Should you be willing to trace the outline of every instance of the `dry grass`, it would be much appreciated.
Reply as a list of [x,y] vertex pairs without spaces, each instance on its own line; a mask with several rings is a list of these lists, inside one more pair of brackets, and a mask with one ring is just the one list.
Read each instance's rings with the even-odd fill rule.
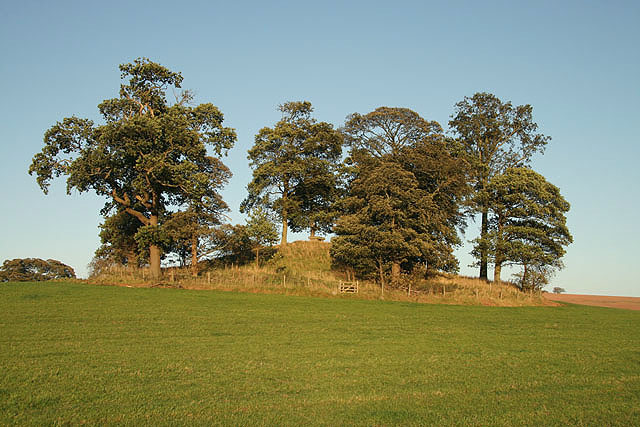
[[407,279],[398,287],[386,287],[383,293],[379,284],[367,281],[360,282],[358,294],[340,294],[338,290],[340,282],[348,280],[345,272],[332,270],[329,253],[330,243],[314,241],[297,241],[280,248],[274,259],[259,267],[254,264],[240,266],[234,265],[202,272],[195,278],[188,269],[170,268],[164,269],[162,283],[153,283],[149,278],[148,269],[115,268],[108,272],[89,279],[89,283],[138,287],[163,286],[189,289],[234,291],[256,293],[269,293],[366,299],[380,299],[426,303],[468,305],[512,306],[551,305],[538,293],[523,293],[511,283],[505,282],[498,284],[482,281],[478,279],[454,275],[440,275],[434,278],[411,281]]

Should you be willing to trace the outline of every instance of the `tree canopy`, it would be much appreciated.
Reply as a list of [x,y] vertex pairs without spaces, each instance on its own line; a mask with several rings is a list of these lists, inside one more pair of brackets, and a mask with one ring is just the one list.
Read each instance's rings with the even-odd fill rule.
[[283,115],[273,128],[264,127],[255,137],[255,143],[248,153],[248,158],[253,169],[253,178],[248,187],[248,197],[242,202],[241,211],[247,212],[256,207],[263,207],[274,212],[282,223],[281,244],[287,244],[287,231],[291,224],[298,230],[311,229],[313,235],[316,230],[326,230],[332,217],[331,212],[332,200],[335,196],[336,180],[335,168],[339,162],[342,150],[342,136],[327,122],[317,122],[311,115],[313,109],[310,102],[288,102],[278,107]]
[[[474,190],[474,195],[470,199],[473,210],[481,215],[481,237],[483,242],[488,232],[488,211],[491,207],[487,192],[487,188],[492,177],[503,172],[510,167],[519,167],[528,165],[534,153],[543,151],[550,138],[537,132],[538,125],[533,121],[531,105],[514,106],[509,102],[503,102],[494,95],[487,93],[476,93],[471,97],[467,97],[455,105],[455,112],[449,124],[463,146],[470,166],[470,182]],[[480,268],[480,278],[487,279],[488,248],[481,245],[475,253],[479,260]]]
[[52,259],[44,260],[37,258],[27,258],[25,259],[19,259],[5,260],[0,268],[0,282],[15,281],[44,281],[56,279],[71,278],[76,278],[73,268],[57,260]]
[[345,137],[345,142],[351,149],[352,155],[362,150],[368,155],[381,158],[390,155],[395,155],[401,152],[405,147],[411,147],[433,135],[441,135],[443,131],[439,123],[426,120],[412,110],[405,108],[380,107],[365,115],[355,113],[348,116],[345,125],[341,130]]
[[98,107],[105,123],[97,126],[90,120],[72,116],[57,123],[45,133],[43,150],[34,156],[29,172],[36,175],[38,184],[46,194],[51,179],[63,175],[67,175],[67,192],[74,188],[81,192],[90,191],[108,198],[102,213],[106,214],[117,206],[140,221],[142,225],[139,231],[148,243],[152,278],[160,277],[161,241],[164,237],[159,222],[171,205],[178,205],[207,196],[213,181],[215,189],[228,178],[228,172],[216,157],[208,155],[207,148],[211,148],[218,157],[231,148],[236,139],[235,130],[222,126],[223,114],[211,102],[191,107],[192,94],[184,90],[174,103],[168,103],[166,95],[169,88],[181,88],[182,75],[144,58],[139,58],[132,63],[120,65],[121,77],[129,80],[120,86],[120,97],[103,101]]
[[562,267],[561,259],[565,252],[565,247],[571,243],[573,239],[566,225],[566,214],[571,206],[562,196],[558,188],[546,180],[543,176],[528,168],[509,168],[504,173],[494,177],[488,186],[487,191],[491,207],[491,213],[486,241],[482,242],[480,237],[476,242],[476,252],[480,246],[488,249],[489,258],[495,264],[494,281],[500,282],[501,267],[505,265],[520,265],[523,269],[519,280],[526,287],[540,287],[550,270]]
[[[494,264],[494,280],[499,281],[503,265],[518,264],[524,268],[519,281],[526,287],[560,267],[565,248],[572,240],[564,217],[570,206],[555,187],[528,167],[534,153],[543,151],[550,138],[538,132],[530,105],[515,106],[488,93],[478,93],[457,103],[449,124],[454,136],[446,136],[439,122],[427,120],[408,108],[380,107],[366,114],[350,114],[341,128],[314,119],[312,106],[309,101],[287,102],[278,107],[283,117],[272,126],[260,129],[247,156],[253,173],[239,211],[251,214],[246,225],[222,224],[228,207],[219,193],[232,175],[220,159],[236,142],[236,131],[223,125],[224,115],[213,103],[195,104],[191,91],[175,92],[182,87],[183,75],[143,57],[119,66],[122,81],[118,97],[100,102],[101,123],[75,116],[64,118],[45,132],[43,150],[35,155],[29,169],[46,195],[53,178],[66,176],[67,191],[92,192],[106,198],[100,234],[101,242],[92,265],[95,270],[114,263],[132,265],[149,263],[152,280],[161,277],[161,259],[191,266],[193,275],[198,275],[198,262],[216,256],[224,261],[245,262],[255,257],[256,263],[277,238],[273,219],[282,225],[281,244],[287,244],[287,232],[335,233],[330,250],[333,262],[361,276],[395,283],[401,273],[429,274],[435,271],[458,271],[458,262],[453,253],[470,218],[480,213],[481,231],[472,251],[480,266],[480,277],[486,279],[489,262]],[[343,145],[349,149],[348,157],[342,158]],[[173,91],[175,100],[168,100],[169,91]]]
[[366,115],[352,114],[341,131],[350,147],[351,179],[348,185],[346,197],[339,203],[344,213],[335,226],[336,237],[332,241],[331,255],[335,264],[347,266],[360,276],[371,276],[374,272],[384,286],[386,272],[391,272],[392,280],[396,279],[402,270],[411,271],[414,266],[427,264],[430,270],[457,270],[457,261],[453,255],[453,247],[461,243],[456,230],[464,225],[463,216],[459,208],[459,202],[467,189],[464,159],[456,155],[456,143],[444,137],[439,123],[422,119],[416,112],[403,108],[381,107]]
[[428,232],[428,220],[426,207],[430,204],[427,194],[419,188],[418,183],[412,173],[405,170],[396,162],[380,162],[376,161],[362,167],[357,178],[351,183],[349,196],[341,202],[345,213],[335,226],[336,237],[332,240],[331,255],[335,264],[353,268],[359,276],[370,277],[376,272],[382,285],[385,285],[385,277],[390,270],[395,278],[399,272],[401,265],[409,266],[426,259],[437,244]]

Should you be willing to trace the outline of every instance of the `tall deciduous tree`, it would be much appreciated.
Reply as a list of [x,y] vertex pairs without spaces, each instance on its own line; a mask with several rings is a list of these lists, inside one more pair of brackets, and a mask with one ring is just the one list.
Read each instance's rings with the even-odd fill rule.
[[129,80],[120,86],[120,97],[103,101],[98,107],[104,119],[104,125],[95,125],[91,120],[74,117],[63,119],[45,133],[45,147],[35,157],[28,172],[36,174],[38,183],[46,194],[51,178],[67,174],[67,192],[74,188],[81,192],[90,191],[109,198],[103,213],[108,213],[112,207],[118,206],[144,224],[140,231],[149,241],[151,276],[156,279],[161,275],[160,262],[161,252],[159,239],[163,236],[158,228],[160,219],[170,205],[180,205],[193,196],[194,188],[212,181],[217,182],[219,169],[211,166],[218,161],[206,153],[209,146],[219,156],[233,145],[236,139],[235,130],[222,126],[223,116],[219,109],[210,103],[190,106],[193,97],[186,91],[173,105],[166,100],[166,92],[169,87],[180,88],[183,79],[181,75],[146,59],[137,59],[133,63],[120,65],[121,77]]
[[253,171],[253,178],[248,187],[248,196],[241,205],[241,211],[248,212],[253,208],[260,206],[274,211],[282,223],[281,244],[287,244],[287,232],[292,218],[299,229],[309,228],[315,230],[313,211],[322,207],[326,199],[331,197],[330,188],[323,180],[330,182],[335,167],[339,162],[342,146],[342,137],[330,124],[316,121],[311,115],[313,108],[309,102],[289,102],[279,107],[284,117],[272,128],[265,127],[255,136],[255,144],[249,151],[248,157]]
[[360,152],[364,152],[368,156],[381,157],[398,155],[404,148],[413,147],[419,142],[435,135],[442,135],[443,130],[439,123],[432,121],[428,121],[412,110],[405,108],[381,107],[365,115],[355,113],[347,117],[346,123],[341,130],[345,137],[345,144],[351,147],[351,154],[355,155]]
[[[209,253],[207,239],[214,231],[213,227],[221,223],[221,218],[229,208],[218,192],[227,182],[231,175],[229,170],[219,159],[212,159],[207,166],[210,173],[197,177],[190,183],[192,187],[181,210],[171,214],[167,221],[166,228],[175,250],[182,256],[188,253],[190,257],[189,263],[193,277],[197,276],[199,269],[198,265],[199,259]],[[203,183],[196,180],[202,179]]]
[[393,278],[397,278],[402,264],[411,265],[424,260],[438,243],[433,240],[428,230],[428,207],[430,203],[428,195],[418,187],[418,183],[413,174],[403,169],[397,162],[373,160],[360,166],[358,176],[351,184],[349,195],[342,202],[344,213],[335,226],[336,237],[332,239],[331,254],[333,262],[337,265],[351,267],[361,276],[377,275],[383,288],[389,271]]
[[[464,226],[463,216],[460,210],[460,199],[464,197],[467,188],[466,163],[454,141],[444,137],[441,126],[437,122],[427,121],[410,109],[382,107],[366,115],[352,114],[341,131],[345,134],[345,141],[351,146],[350,157],[352,180],[348,189],[348,196],[342,204],[346,214],[338,223],[335,230],[338,237],[333,241],[332,252],[335,263],[349,266],[361,274],[375,265],[381,280],[387,265],[396,279],[402,268],[411,269],[415,264],[426,263],[431,270],[457,270],[457,261],[453,255],[453,247],[461,243],[456,230]],[[383,209],[377,199],[383,194],[387,204]],[[384,210],[386,217],[374,211],[376,207]],[[378,248],[378,255],[374,255],[373,248]],[[361,260],[367,258],[372,260],[368,263]],[[377,184],[387,186],[382,189]],[[375,242],[380,238],[385,242]]]
[[546,180],[543,176],[528,168],[511,168],[493,178],[487,188],[487,192],[491,207],[488,231],[484,242],[479,238],[476,242],[476,252],[481,248],[489,248],[488,254],[494,265],[494,281],[499,282],[502,266],[515,264],[523,267],[521,280],[524,284],[532,282],[531,276],[541,272],[546,272],[550,269],[561,267],[560,259],[565,253],[565,247],[572,242],[572,237],[566,225],[566,214],[571,206],[562,196],[558,188]]
[[[543,151],[550,137],[537,133],[537,126],[532,117],[532,107],[528,105],[514,106],[509,102],[503,102],[494,95],[487,93],[477,93],[471,97],[466,97],[455,106],[455,112],[449,124],[463,145],[468,155],[472,173],[471,180],[475,193],[471,200],[474,211],[481,214],[481,242],[486,242],[488,231],[488,217],[491,206],[487,191],[490,180],[510,167],[519,167],[528,165],[532,155],[538,151]],[[480,278],[487,280],[488,248],[481,245],[476,252],[480,266]]]

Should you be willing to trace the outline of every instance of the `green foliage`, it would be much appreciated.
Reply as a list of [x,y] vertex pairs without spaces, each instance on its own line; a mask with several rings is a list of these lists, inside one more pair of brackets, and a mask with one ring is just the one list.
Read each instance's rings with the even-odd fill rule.
[[106,217],[104,222],[100,226],[100,231],[99,235],[101,242],[101,246],[95,251],[95,258],[102,261],[102,268],[108,265],[123,265],[138,266],[140,262],[138,256],[143,254],[139,251],[135,236],[142,224],[138,219],[121,209],[115,213]]
[[427,121],[415,112],[406,108],[380,107],[365,115],[355,113],[348,116],[345,125],[341,130],[344,136],[345,142],[351,149],[352,156],[357,153],[362,152],[366,155],[380,158],[390,155],[396,155],[408,147],[413,147],[424,140],[436,135],[442,135],[442,127],[435,121]]
[[393,264],[412,266],[426,259],[427,255],[435,246],[426,228],[428,222],[424,206],[428,206],[429,200],[425,192],[419,189],[417,181],[413,174],[403,169],[395,162],[375,162],[360,167],[359,176],[351,184],[349,197],[345,198],[342,203],[345,213],[338,222],[335,228],[336,237],[332,240],[331,254],[337,266],[352,266],[358,275],[368,277],[377,274],[383,282],[386,271],[391,269]]
[[276,227],[265,210],[259,208],[251,210],[246,226],[246,230],[248,235],[253,242],[255,246],[271,246],[277,242],[278,238],[278,232]]
[[[198,200],[208,194],[212,181],[214,189],[227,180],[228,172],[217,159],[207,154],[207,147],[219,155],[231,148],[236,139],[235,130],[222,126],[223,116],[216,106],[208,103],[190,107],[192,95],[185,90],[173,104],[167,103],[166,92],[171,87],[180,88],[182,76],[146,59],[136,59],[134,63],[121,65],[121,77],[129,81],[121,85],[119,98],[105,100],[98,106],[105,123],[97,126],[90,120],[71,117],[58,122],[45,133],[43,150],[34,157],[28,173],[36,174],[38,183],[46,194],[51,179],[63,175],[67,175],[67,192],[74,188],[81,192],[90,191],[109,198],[102,213],[106,214],[115,206],[137,218],[144,226],[155,227],[171,206]],[[150,244],[152,275],[160,274],[160,252],[151,239]]]
[[139,227],[134,237],[140,251],[151,246],[156,246],[162,248],[165,252],[169,249],[172,242],[170,236],[164,227],[157,225],[147,225]]
[[309,102],[289,102],[279,107],[284,117],[271,128],[265,127],[255,136],[255,143],[248,153],[248,158],[253,169],[253,177],[248,186],[248,195],[241,205],[241,212],[247,212],[256,207],[262,207],[273,211],[282,223],[282,243],[286,243],[287,230],[290,225],[295,230],[308,229],[326,231],[330,228],[333,216],[331,212],[337,186],[336,166],[339,162],[342,148],[342,137],[330,124],[316,121],[311,115],[313,108]]
[[57,279],[76,278],[73,268],[57,260],[52,259],[44,260],[37,258],[27,258],[25,259],[19,259],[5,260],[0,268],[0,282],[17,281],[23,282],[30,281],[43,281]]
[[528,168],[510,168],[502,174],[494,176],[487,189],[488,199],[492,208],[486,240],[477,239],[475,251],[478,252],[481,242],[488,250],[489,258],[497,267],[498,275],[501,265],[517,264],[524,268],[519,280],[522,288],[540,288],[544,286],[553,270],[562,267],[561,259],[565,252],[564,248],[573,241],[572,237],[566,225],[566,214],[571,206],[562,196],[558,188],[547,181],[543,176]]
[[254,259],[254,244],[247,230],[247,226],[241,225],[223,224],[215,228],[211,242],[217,260],[225,264],[234,264],[238,265],[245,264]]
[[275,250],[270,247],[278,241],[278,232],[267,212],[260,208],[254,208],[250,213],[249,218],[246,225],[240,225],[222,224],[214,229],[208,242],[209,246],[209,252],[214,254],[216,261],[225,264],[231,264],[242,265],[254,260],[258,263],[267,260],[275,254]]
[[21,284],[0,284],[0,348],[0,425],[116,425],[155,425],[178,424],[201,425],[482,425],[503,426],[526,425],[631,426],[640,424],[640,356],[638,352],[640,312],[580,306],[511,308],[454,306],[223,292],[195,292],[171,289],[141,289],[80,284]]
[[537,132],[537,126],[532,117],[532,107],[528,105],[514,106],[509,102],[503,102],[494,95],[487,93],[477,93],[470,97],[466,97],[455,106],[455,114],[449,124],[461,143],[470,166],[470,182],[475,192],[468,202],[473,212],[482,214],[481,233],[481,244],[474,254],[480,261],[480,278],[487,278],[488,247],[483,246],[488,232],[488,210],[492,208],[487,191],[490,182],[493,177],[504,172],[509,168],[527,166],[534,153],[543,151],[550,138]]
[[350,146],[351,180],[348,187],[348,195],[340,203],[343,213],[335,228],[336,237],[332,242],[331,254],[335,265],[352,269],[360,277],[378,276],[382,283],[388,271],[395,269],[393,278],[398,279],[399,268],[409,272],[416,266],[427,264],[430,270],[456,271],[458,264],[452,253],[454,246],[460,244],[456,229],[465,226],[459,204],[466,192],[466,164],[455,142],[445,138],[439,123],[425,120],[409,109],[382,107],[366,115],[354,114],[349,116],[343,130],[345,140]]
[[208,187],[204,186],[205,192],[199,195],[195,195],[189,198],[181,211],[171,213],[168,217],[163,226],[170,240],[168,252],[178,257],[181,266],[190,264],[192,268],[192,274],[198,274],[198,261],[202,258],[207,257],[211,251],[211,241],[215,226],[220,224],[223,213],[229,210],[228,206],[222,199],[218,192],[231,175],[227,168],[219,161],[220,169],[218,174],[219,182],[211,181]]

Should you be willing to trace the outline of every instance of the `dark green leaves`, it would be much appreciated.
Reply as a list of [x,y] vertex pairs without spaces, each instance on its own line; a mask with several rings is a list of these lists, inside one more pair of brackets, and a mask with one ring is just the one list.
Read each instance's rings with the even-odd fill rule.
[[[566,225],[566,214],[571,206],[562,196],[558,188],[547,181],[543,176],[528,168],[510,168],[500,175],[495,176],[488,187],[488,191],[492,214],[486,240],[478,240],[477,244],[482,244],[489,249],[490,256],[497,265],[516,264],[524,267],[524,276],[534,270],[539,272],[551,268],[558,268],[562,266],[560,260],[565,253],[565,247],[574,241]],[[522,278],[526,283],[527,277]]]
[[241,205],[241,210],[246,212],[255,207],[262,206],[275,212],[282,221],[284,230],[283,243],[286,238],[286,229],[291,225],[294,230],[308,229],[327,231],[333,221],[332,206],[337,194],[338,180],[337,171],[342,150],[342,137],[329,123],[318,122],[310,116],[313,110],[309,102],[289,102],[279,107],[284,117],[271,128],[263,127],[256,136],[254,146],[249,150],[248,158],[253,169],[253,178],[248,187],[248,196]]
[[[67,175],[67,190],[91,191],[109,198],[102,213],[107,214],[115,206],[133,216],[145,226],[151,227],[140,232],[139,241],[151,244],[167,240],[157,236],[157,226],[171,208],[190,203],[204,203],[205,199],[214,201],[212,210],[226,209],[217,192],[230,176],[229,170],[217,159],[208,155],[208,149],[220,156],[231,148],[236,139],[235,130],[222,126],[223,116],[217,107],[209,103],[196,106],[186,106],[192,99],[190,92],[186,92],[172,105],[166,101],[168,87],[181,88],[182,75],[144,58],[139,58],[132,63],[121,65],[122,78],[129,81],[121,86],[120,97],[103,101],[99,108],[105,120],[105,124],[95,125],[91,121],[74,117],[59,122],[45,133],[45,148],[34,157],[29,173],[37,173],[38,183],[46,194],[50,178]],[[159,274],[159,259],[155,258],[154,271]]]
[[42,281],[65,278],[76,278],[73,268],[59,261],[51,259],[45,260],[37,258],[28,258],[22,259],[5,260],[3,264],[0,268],[0,282],[15,281]]

